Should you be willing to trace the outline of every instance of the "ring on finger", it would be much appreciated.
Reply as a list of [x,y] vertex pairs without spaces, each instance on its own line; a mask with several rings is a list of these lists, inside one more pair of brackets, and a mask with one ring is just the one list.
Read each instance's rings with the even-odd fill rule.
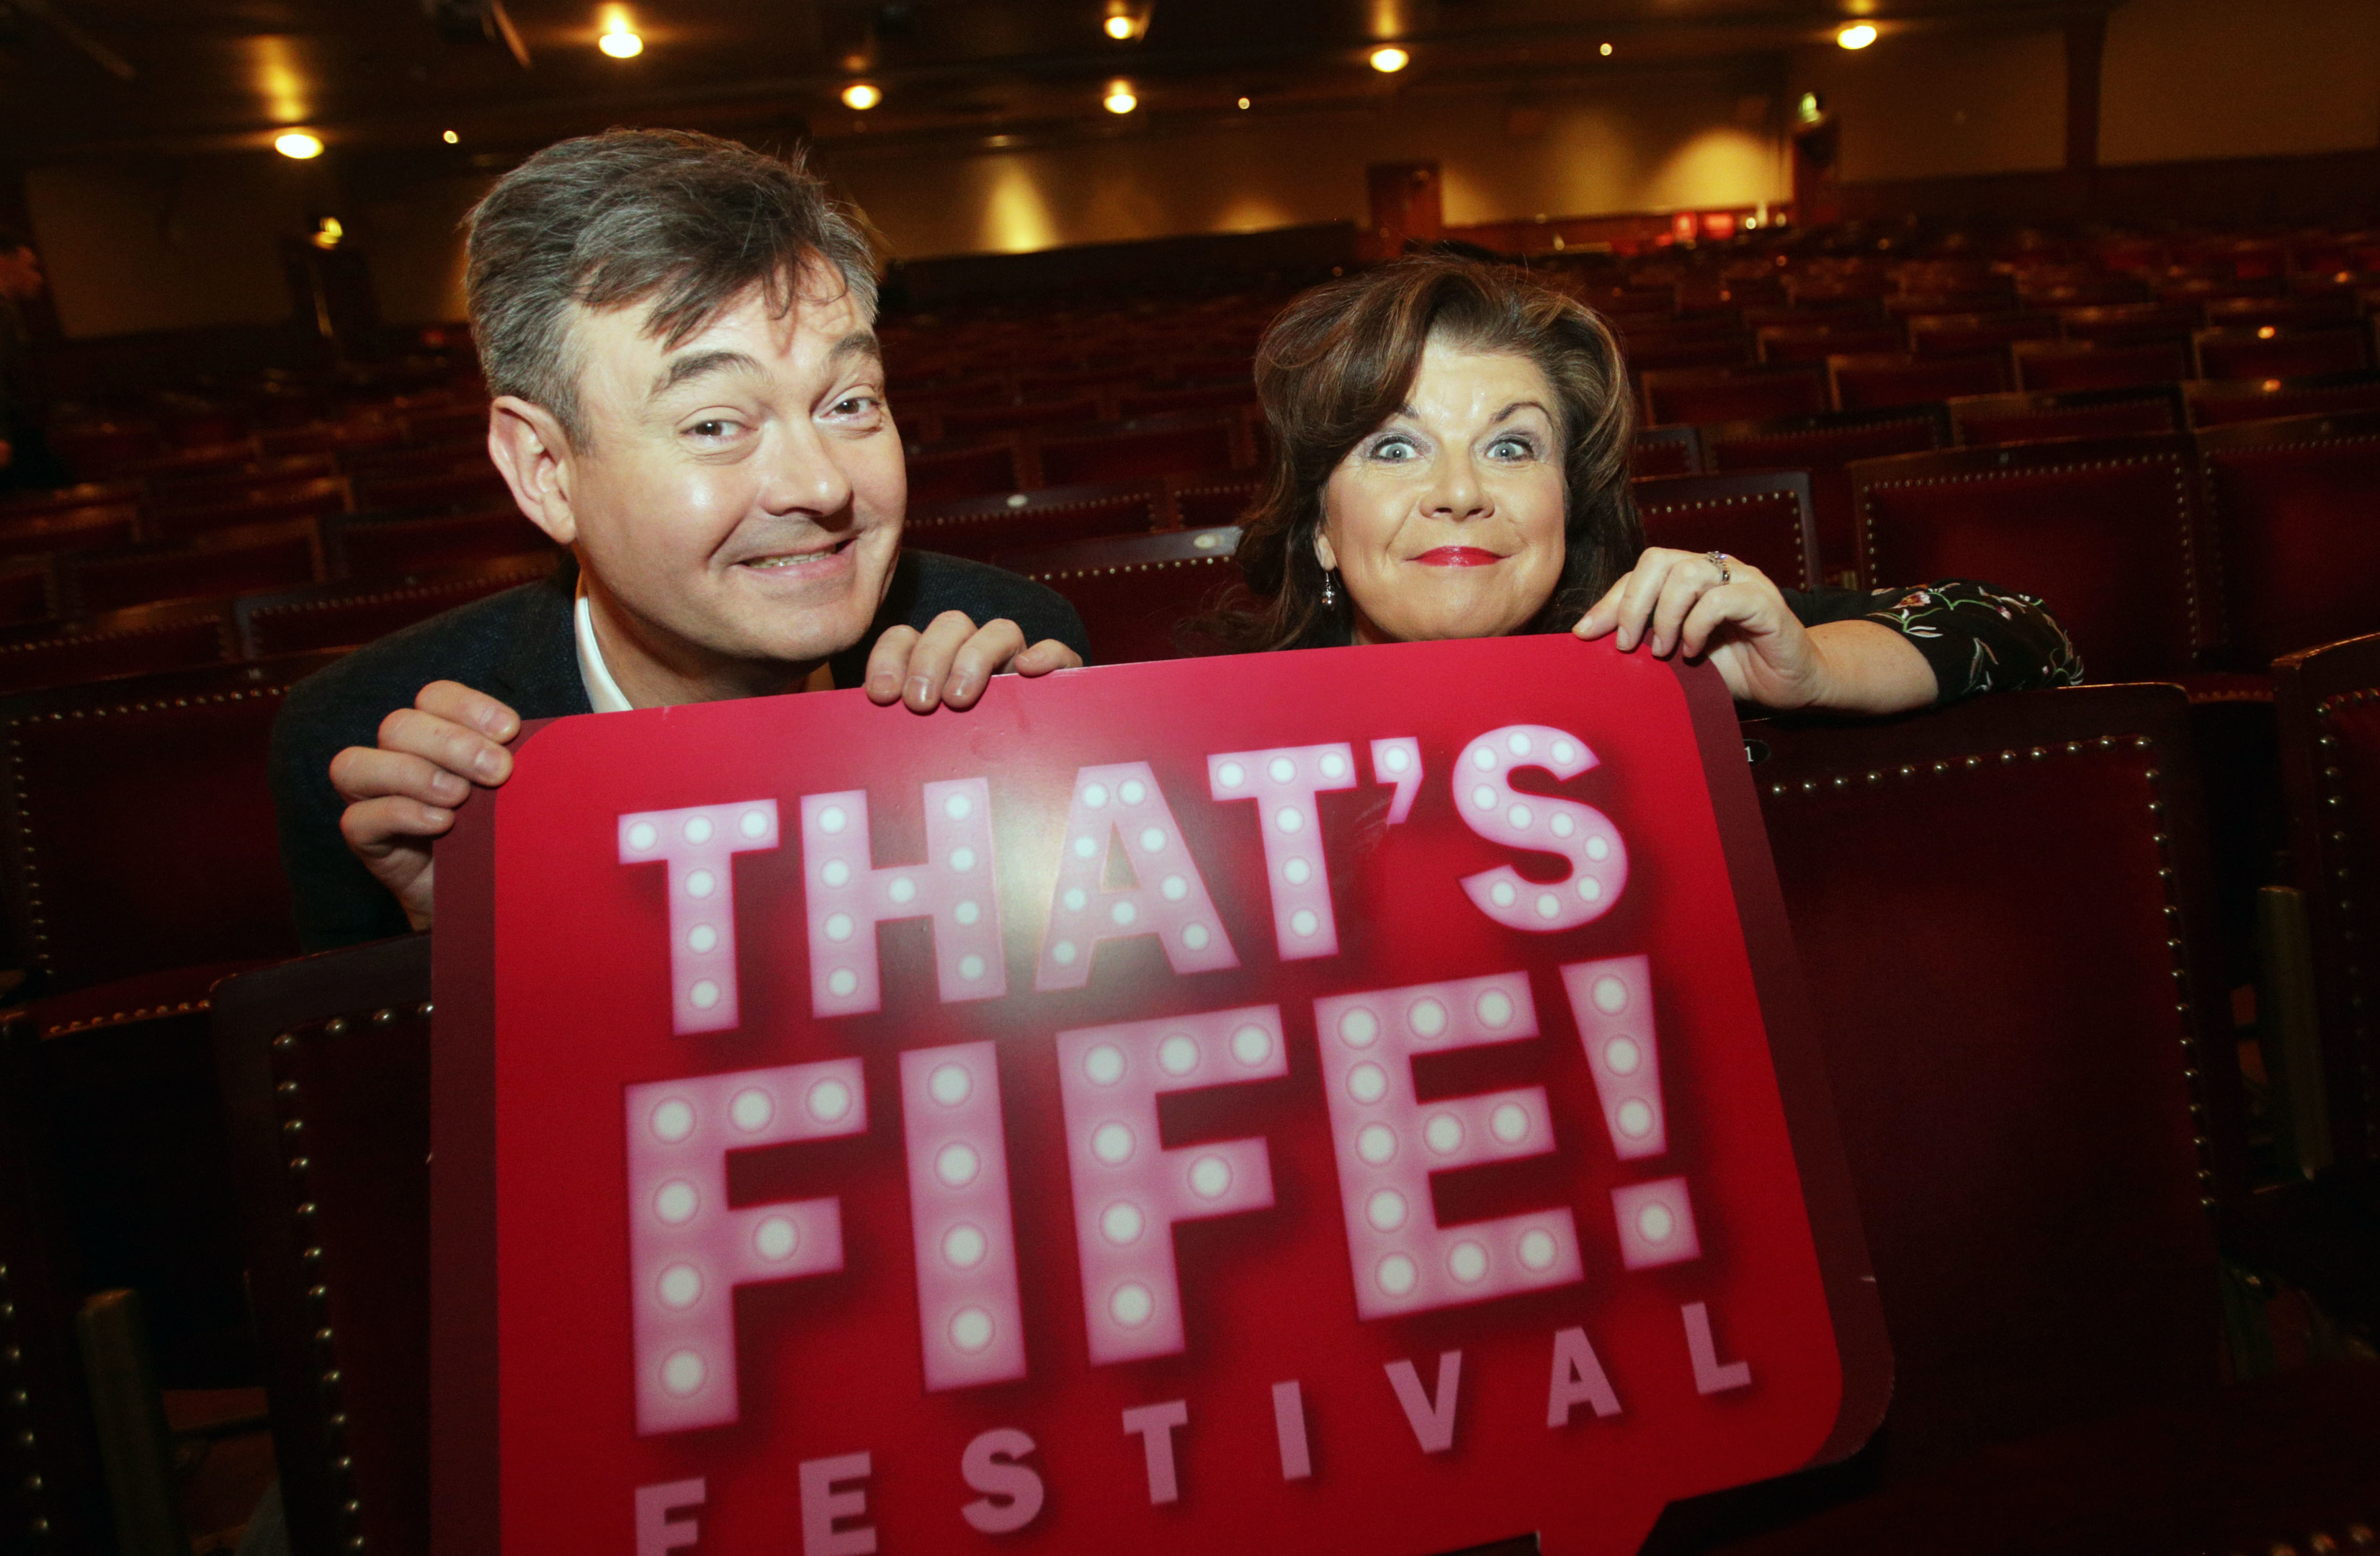
[[1718,568],[1719,575],[1719,584],[1725,585],[1731,581],[1731,574],[1729,565],[1730,558],[1729,554],[1719,551],[1714,550],[1706,553],[1706,558]]

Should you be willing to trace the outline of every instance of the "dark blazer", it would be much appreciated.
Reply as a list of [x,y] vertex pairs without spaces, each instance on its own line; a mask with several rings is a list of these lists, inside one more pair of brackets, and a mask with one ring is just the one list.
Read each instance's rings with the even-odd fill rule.
[[[577,671],[574,615],[577,565],[567,558],[551,577],[456,608],[359,650],[292,687],[273,729],[271,771],[284,865],[291,882],[302,943],[311,952],[407,932],[404,912],[347,849],[338,825],[344,805],[327,777],[332,756],[348,746],[374,747],[380,723],[391,712],[411,705],[423,686],[439,679],[455,680],[507,703],[526,721],[593,711]],[[832,662],[837,687],[859,686],[868,650],[884,629],[905,623],[921,630],[944,611],[959,609],[979,623],[1005,617],[1021,626],[1028,642],[1055,637],[1088,660],[1087,635],[1074,608],[1056,592],[990,565],[931,553],[904,552],[878,617],[861,641]]]

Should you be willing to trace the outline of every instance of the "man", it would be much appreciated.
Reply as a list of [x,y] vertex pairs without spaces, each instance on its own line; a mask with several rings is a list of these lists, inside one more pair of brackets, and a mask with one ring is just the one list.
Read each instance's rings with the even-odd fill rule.
[[972,706],[993,673],[1039,675],[1082,663],[1084,634],[1072,607],[1042,587],[979,564],[899,550],[906,479],[873,333],[873,274],[866,241],[806,172],[728,141],[681,132],[618,131],[551,146],[502,180],[469,218],[469,301],[492,399],[489,448],[524,513],[573,553],[552,578],[463,607],[363,649],[294,687],[274,731],[273,783],[304,943],[319,949],[429,927],[434,915],[430,848],[473,791],[504,782],[524,719],[863,685],[873,700],[919,712]]
[[22,311],[23,305],[40,297],[46,284],[38,255],[22,233],[0,225],[0,492],[63,484],[67,474],[54,460],[42,437],[30,379],[30,336]]

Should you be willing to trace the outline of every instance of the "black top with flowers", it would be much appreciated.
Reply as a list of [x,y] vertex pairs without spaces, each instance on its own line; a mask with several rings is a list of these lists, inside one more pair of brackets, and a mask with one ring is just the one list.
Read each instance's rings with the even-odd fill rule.
[[1947,704],[1981,692],[2071,686],[2082,681],[2083,666],[2070,641],[2039,599],[1973,581],[1953,579],[1911,588],[1867,590],[1829,589],[1807,591],[1783,590],[1785,602],[1803,626],[1845,620],[1875,620],[1901,632],[1925,657],[1936,675],[1938,704]]

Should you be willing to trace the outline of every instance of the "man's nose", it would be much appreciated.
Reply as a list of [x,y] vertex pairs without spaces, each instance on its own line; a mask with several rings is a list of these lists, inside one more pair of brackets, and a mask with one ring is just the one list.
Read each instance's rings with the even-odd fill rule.
[[768,463],[760,495],[761,504],[772,513],[797,514],[822,519],[844,511],[851,503],[852,486],[832,444],[810,419],[804,417],[782,422],[783,435],[771,439],[764,456]]

